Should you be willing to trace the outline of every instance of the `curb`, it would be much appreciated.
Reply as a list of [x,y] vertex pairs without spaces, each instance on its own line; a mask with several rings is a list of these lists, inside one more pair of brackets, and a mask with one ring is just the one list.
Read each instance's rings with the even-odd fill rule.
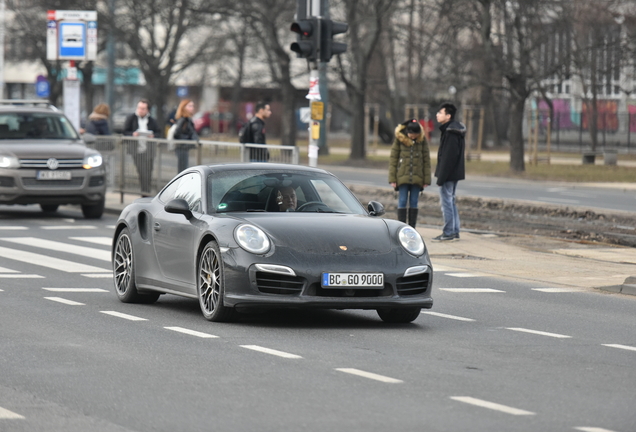
[[636,276],[631,276],[625,279],[623,285],[614,285],[610,286],[598,287],[599,290],[610,292],[636,296]]

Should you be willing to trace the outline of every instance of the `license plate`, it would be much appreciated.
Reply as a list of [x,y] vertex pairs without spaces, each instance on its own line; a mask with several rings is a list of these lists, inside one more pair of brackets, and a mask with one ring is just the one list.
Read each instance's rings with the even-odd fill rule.
[[38,171],[36,179],[41,180],[71,180],[72,176],[71,171]]
[[384,288],[384,277],[383,273],[322,273],[321,287],[326,288]]

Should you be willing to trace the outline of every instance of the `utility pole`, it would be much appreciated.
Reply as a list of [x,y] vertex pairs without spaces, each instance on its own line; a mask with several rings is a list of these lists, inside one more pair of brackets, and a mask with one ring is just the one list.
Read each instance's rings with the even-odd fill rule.
[[5,0],[0,0],[0,58],[0,99],[5,99],[5,92],[4,69],[5,57],[4,53],[5,41],[5,25],[6,20],[5,7]]
[[110,23],[107,41],[107,68],[106,93],[106,100],[110,108],[111,112],[115,112],[115,101],[114,82],[115,62],[115,0],[109,0],[108,2]]

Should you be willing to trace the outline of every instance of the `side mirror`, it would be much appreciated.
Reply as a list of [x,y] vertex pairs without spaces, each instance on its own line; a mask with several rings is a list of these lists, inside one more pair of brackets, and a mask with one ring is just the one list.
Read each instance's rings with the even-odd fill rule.
[[385,210],[382,204],[376,201],[370,201],[368,204],[368,211],[370,216],[381,216],[385,214]]
[[167,213],[180,214],[184,215],[189,221],[193,216],[193,215],[189,208],[189,205],[187,201],[179,198],[180,199],[174,199],[169,202],[165,205],[164,209]]
[[94,135],[90,133],[84,133],[81,137],[85,144],[90,145],[95,144],[97,140],[95,136],[96,135]]

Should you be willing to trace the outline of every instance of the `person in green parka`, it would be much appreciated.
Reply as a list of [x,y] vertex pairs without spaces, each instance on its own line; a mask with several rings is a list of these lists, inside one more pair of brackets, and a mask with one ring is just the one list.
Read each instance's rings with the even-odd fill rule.
[[389,182],[394,189],[399,192],[397,214],[399,221],[407,223],[407,201],[409,206],[408,211],[408,225],[415,227],[417,219],[419,193],[427,186],[431,184],[431,168],[429,146],[423,129],[417,119],[411,119],[398,125],[395,130],[395,138],[392,145],[389,166]]

